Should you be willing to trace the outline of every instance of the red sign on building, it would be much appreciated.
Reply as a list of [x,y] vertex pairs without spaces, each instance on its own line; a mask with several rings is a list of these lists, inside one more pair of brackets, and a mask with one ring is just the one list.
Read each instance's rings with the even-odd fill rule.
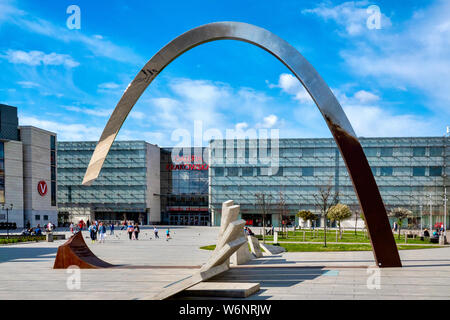
[[38,184],[37,188],[39,193],[41,196],[45,196],[47,192],[48,188],[47,189],[47,185],[45,181],[40,181]]

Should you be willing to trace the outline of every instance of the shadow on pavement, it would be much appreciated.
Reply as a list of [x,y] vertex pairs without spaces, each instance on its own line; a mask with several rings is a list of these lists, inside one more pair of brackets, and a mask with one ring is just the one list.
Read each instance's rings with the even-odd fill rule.
[[54,259],[58,248],[57,247],[53,248],[25,247],[17,247],[13,246],[5,246],[0,247],[0,263],[2,263],[19,259],[50,259],[48,258]]

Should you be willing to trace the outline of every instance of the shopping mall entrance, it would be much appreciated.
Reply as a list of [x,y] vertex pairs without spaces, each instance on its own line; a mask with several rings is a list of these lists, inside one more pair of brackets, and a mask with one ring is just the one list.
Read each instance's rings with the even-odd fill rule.
[[96,221],[101,221],[105,223],[121,224],[124,220],[145,225],[148,223],[147,220],[147,213],[129,212],[95,212],[94,216]]
[[172,225],[187,225],[202,226],[206,226],[210,225],[210,216],[208,212],[182,212],[184,213],[176,212],[170,212],[169,215],[169,224]]

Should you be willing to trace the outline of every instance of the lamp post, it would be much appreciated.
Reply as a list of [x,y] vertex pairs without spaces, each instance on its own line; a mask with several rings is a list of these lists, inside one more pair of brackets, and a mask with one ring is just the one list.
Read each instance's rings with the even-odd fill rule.
[[432,195],[431,193],[427,196],[429,197],[430,213],[430,234],[431,234],[433,229],[432,220]]
[[420,219],[421,217],[420,222],[420,234],[422,237],[423,233],[423,209],[422,200],[419,201],[421,201],[420,204]]
[[444,230],[443,232],[445,237],[446,235],[447,225],[446,221],[447,217],[446,219],[447,209],[447,200],[448,202],[447,196],[446,187],[444,187],[444,200],[443,198],[444,204]]
[[9,210],[12,210],[13,208],[13,204],[9,204],[11,205],[9,207],[5,207],[5,204],[2,204],[2,210],[6,210],[6,216],[7,224],[6,222],[7,230],[7,239],[9,239]]

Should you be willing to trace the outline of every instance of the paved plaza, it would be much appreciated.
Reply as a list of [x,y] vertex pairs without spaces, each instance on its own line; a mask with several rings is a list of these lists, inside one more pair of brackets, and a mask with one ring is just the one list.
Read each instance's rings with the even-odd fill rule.
[[[57,249],[64,241],[29,243],[0,246],[0,300],[9,299],[53,299],[57,300],[78,299],[139,299],[153,296],[171,284],[190,276],[207,260],[212,251],[200,250],[200,246],[215,244],[219,228],[213,227],[179,227],[170,227],[173,239],[165,240],[165,227],[160,227],[160,239],[155,239],[151,228],[143,228],[138,241],[128,241],[125,231],[116,230],[115,235],[107,236],[105,244],[92,244],[87,237],[88,233],[84,232],[85,241],[93,252],[100,258],[119,267],[110,269],[81,270],[80,279],[80,288],[69,289],[68,283],[73,275],[66,270],[56,270],[52,269]],[[303,252],[295,253],[287,252],[254,260],[245,265],[235,267],[211,280],[225,282],[260,282],[261,291],[247,299],[448,299],[450,295],[450,247],[444,248],[399,251],[405,267],[401,268],[372,269],[367,267],[375,265],[372,252]]]

